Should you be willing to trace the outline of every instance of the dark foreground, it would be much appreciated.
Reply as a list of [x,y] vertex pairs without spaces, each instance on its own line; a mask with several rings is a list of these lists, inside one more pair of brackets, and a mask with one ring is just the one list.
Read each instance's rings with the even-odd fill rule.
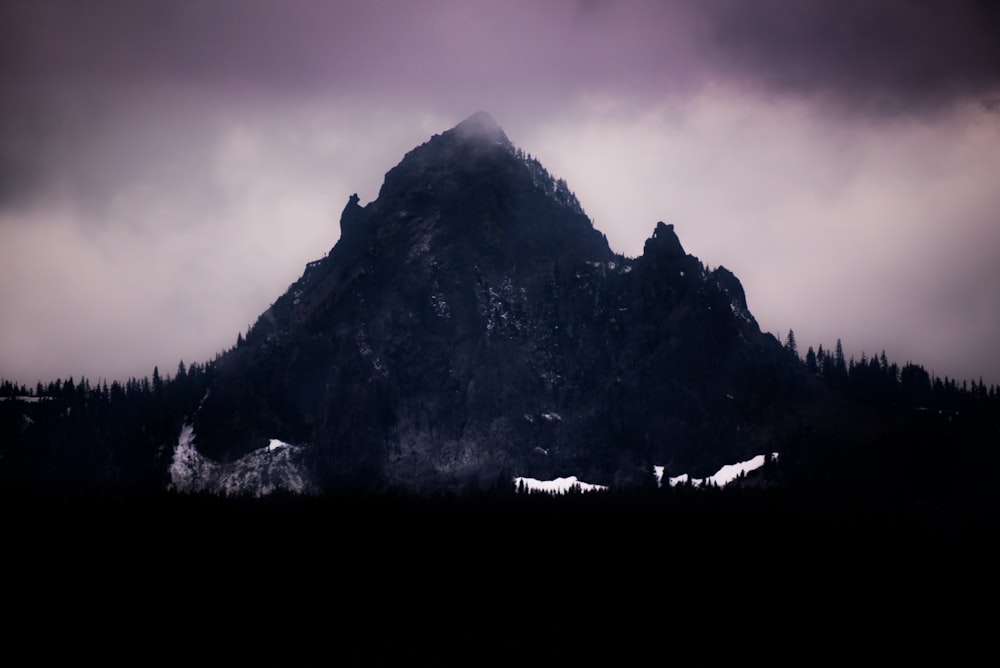
[[776,490],[671,490],[554,497],[497,493],[419,498],[399,496],[231,499],[204,496],[84,494],[4,497],[7,608],[21,612],[15,619],[80,636],[78,651],[116,657],[122,637],[171,653],[204,642],[224,660],[275,652],[286,661],[305,662],[320,656],[333,665],[494,665],[655,660],[660,665],[673,655],[719,657],[761,652],[789,655],[791,642],[823,643],[823,652],[849,656],[874,642],[877,651],[914,652],[918,643],[927,651],[970,652],[990,618],[974,612],[997,595],[997,518],[993,510],[826,498]]

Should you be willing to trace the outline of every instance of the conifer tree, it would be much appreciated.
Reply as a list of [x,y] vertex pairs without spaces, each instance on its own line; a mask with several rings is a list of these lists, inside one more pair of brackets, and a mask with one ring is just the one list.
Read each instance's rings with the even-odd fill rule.
[[806,356],[806,367],[809,372],[814,374],[818,372],[818,368],[817,356],[812,346],[809,346]]
[[836,374],[841,375],[847,375],[847,367],[842,345],[841,341],[838,337],[836,344],[834,358]]
[[794,331],[790,329],[786,338],[784,346],[787,351],[797,359],[799,359],[799,357],[797,349],[797,345],[795,340]]

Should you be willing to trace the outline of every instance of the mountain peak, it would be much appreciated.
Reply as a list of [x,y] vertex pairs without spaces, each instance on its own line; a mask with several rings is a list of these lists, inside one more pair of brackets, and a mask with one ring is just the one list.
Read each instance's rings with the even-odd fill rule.
[[[552,177],[539,162],[516,147],[489,113],[478,111],[456,125],[408,152],[400,163],[387,172],[371,212],[392,210],[406,213],[399,219],[419,217],[440,220],[442,211],[451,212],[444,218],[455,219],[459,229],[467,228],[469,220],[489,220],[495,227],[499,220],[526,222],[527,218],[514,214],[524,203],[524,199],[540,195],[568,211],[577,223],[584,219],[588,235],[593,229],[592,224],[564,180]],[[345,211],[349,218],[360,208],[349,204]]]
[[452,129],[456,136],[464,139],[481,138],[506,143],[510,142],[502,129],[493,117],[487,111],[477,111]]

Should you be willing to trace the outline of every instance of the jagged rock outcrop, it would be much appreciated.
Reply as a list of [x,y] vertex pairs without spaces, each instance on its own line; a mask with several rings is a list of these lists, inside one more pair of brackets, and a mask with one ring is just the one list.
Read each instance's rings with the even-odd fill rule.
[[204,492],[229,496],[265,496],[279,490],[301,494],[318,491],[313,482],[310,471],[303,463],[303,448],[274,439],[265,447],[247,454],[235,461],[222,464],[209,460],[196,449],[194,430],[187,424],[182,427],[181,433],[172,455],[169,471],[172,489],[185,493]]
[[262,315],[241,346],[219,359],[211,394],[196,419],[200,450],[219,461],[232,461],[275,438],[307,445],[309,466],[324,486],[396,485],[415,490],[486,485],[514,475],[547,478],[571,474],[596,483],[649,484],[654,462],[671,472],[710,473],[723,464],[774,450],[789,433],[802,379],[797,366],[751,317],[739,280],[723,267],[712,271],[684,251],[671,225],[658,223],[638,259],[614,254],[566,185],[513,145],[490,115],[481,112],[414,149],[387,173],[377,199],[363,206],[353,194],[341,217],[341,238],[325,258],[308,265],[302,277]]

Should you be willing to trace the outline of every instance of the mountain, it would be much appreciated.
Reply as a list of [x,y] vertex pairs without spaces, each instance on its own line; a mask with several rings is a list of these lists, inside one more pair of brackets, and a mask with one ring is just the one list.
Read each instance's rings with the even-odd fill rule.
[[[515,146],[489,115],[479,113],[412,150],[388,173],[376,199],[364,205],[353,195],[342,212],[340,240],[277,299],[235,347],[206,363],[179,364],[176,373],[111,383],[65,378],[28,388],[0,378],[0,494],[14,503],[61,500],[144,497],[200,507],[205,495],[173,495],[169,490],[243,495],[276,492],[459,491],[573,484],[636,488],[640,493],[600,496],[644,500],[658,480],[718,480],[742,461],[724,502],[741,510],[756,502],[759,515],[792,526],[863,526],[869,536],[904,527],[990,536],[1000,499],[993,472],[1000,466],[1000,389],[935,376],[911,361],[899,368],[882,354],[845,359],[840,344],[797,356],[791,335],[784,346],[757,327],[737,278],[723,267],[711,269],[685,252],[672,225],[655,223],[640,257],[617,255],[589,220],[568,186]],[[668,514],[687,503],[687,484],[661,495]],[[699,493],[693,518],[718,507],[717,495]],[[748,466],[775,452],[758,470]],[[393,492],[360,498],[393,499]],[[279,506],[288,495],[270,495]]]
[[802,417],[820,389],[772,335],[763,333],[749,311],[740,281],[722,266],[712,270],[684,250],[672,225],[657,222],[639,258],[614,253],[566,184],[513,144],[490,115],[482,111],[410,151],[387,174],[376,199],[364,205],[354,194],[342,210],[339,241],[260,316],[243,341],[217,361],[192,425],[199,452],[223,465],[263,450],[273,438],[303,448],[302,461],[321,488],[399,488],[417,491],[487,487],[521,476],[543,479],[574,475],[596,485],[655,485],[653,466],[665,466],[665,474],[711,475],[722,465],[781,449],[802,431]]

